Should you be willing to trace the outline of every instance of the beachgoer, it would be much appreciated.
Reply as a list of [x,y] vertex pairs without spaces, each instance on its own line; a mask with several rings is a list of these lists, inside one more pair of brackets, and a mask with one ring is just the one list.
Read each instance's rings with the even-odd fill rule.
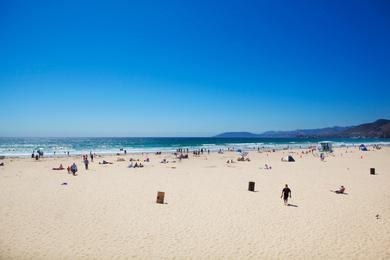
[[4,166],[4,162],[2,162],[1,161],[0,166]]
[[59,164],[61,165],[57,168],[51,168],[54,170],[64,170],[64,168],[62,164]]
[[74,176],[76,176],[77,168],[76,164],[74,162],[71,167],[70,168],[70,169]]
[[88,158],[89,157],[85,156],[84,165],[85,163],[85,169],[88,170],[89,160],[88,162]]
[[68,165],[67,170],[67,171],[69,175],[71,171],[71,167],[69,166]]
[[291,191],[286,183],[284,190],[283,188],[281,198],[283,197],[284,201],[284,205],[288,205],[288,198],[291,198]]
[[112,164],[114,163],[110,162],[104,160],[101,162],[98,163],[100,164]]
[[345,190],[345,188],[342,184],[340,188],[341,189],[334,191],[334,192],[338,194],[344,194]]

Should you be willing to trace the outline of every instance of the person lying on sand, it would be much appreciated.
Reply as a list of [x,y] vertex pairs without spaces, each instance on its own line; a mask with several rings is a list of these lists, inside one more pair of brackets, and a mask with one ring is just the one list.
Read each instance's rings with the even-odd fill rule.
[[60,166],[56,168],[52,168],[52,170],[64,170],[65,169],[61,163]]
[[342,184],[340,188],[338,189],[340,190],[331,191],[336,193],[339,194],[344,194],[345,190],[345,188]]
[[165,159],[164,159],[160,162],[164,164],[167,163],[169,162]]
[[101,162],[98,163],[100,164],[112,164],[114,163],[110,162],[104,160]]

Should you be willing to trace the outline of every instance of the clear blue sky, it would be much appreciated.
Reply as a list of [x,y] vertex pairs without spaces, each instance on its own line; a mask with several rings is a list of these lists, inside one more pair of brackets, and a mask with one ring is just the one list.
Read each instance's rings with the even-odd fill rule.
[[226,131],[247,131],[256,132],[357,124],[390,117],[390,1],[385,1],[183,1],[36,1],[0,0],[0,136],[207,136]]

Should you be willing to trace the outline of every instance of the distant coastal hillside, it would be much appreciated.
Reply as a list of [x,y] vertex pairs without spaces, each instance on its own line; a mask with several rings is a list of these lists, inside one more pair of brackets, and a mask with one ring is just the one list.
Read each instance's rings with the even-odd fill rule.
[[269,131],[259,134],[252,133],[248,132],[228,132],[217,135],[214,137],[221,138],[300,138],[329,137],[338,138],[336,137],[345,138],[390,138],[390,120],[384,119],[380,119],[374,122],[358,125],[359,126],[339,127],[338,126],[316,129],[304,129],[289,131]]

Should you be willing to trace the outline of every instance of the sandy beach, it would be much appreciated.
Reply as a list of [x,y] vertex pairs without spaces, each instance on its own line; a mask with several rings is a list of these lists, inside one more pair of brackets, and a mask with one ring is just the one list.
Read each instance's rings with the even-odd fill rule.
[[[323,162],[311,154],[302,154],[302,150],[267,152],[260,153],[253,151],[249,153],[250,162],[237,162],[237,152],[214,153],[197,156],[190,154],[189,159],[176,160],[173,154],[151,155],[132,154],[95,158],[86,172],[81,157],[45,158],[36,161],[30,158],[6,158],[0,172],[0,259],[237,259],[390,259],[390,147],[384,147],[380,150],[360,151],[356,148],[339,148]],[[51,169],[61,163],[66,167],[75,161],[78,167],[78,176],[73,176],[65,171],[55,171]],[[280,195],[285,183],[293,190],[289,206],[284,206]],[[127,168],[130,157],[142,160],[149,157],[151,161],[143,163],[145,168]],[[157,191],[165,191],[165,204],[156,204]],[[295,157],[296,162],[281,162],[281,157],[290,154]],[[336,194],[330,191],[336,189],[344,184],[347,194]],[[256,182],[255,192],[248,192],[248,181]],[[97,164],[104,159],[115,163],[111,165]],[[370,175],[370,167],[376,168],[376,175]],[[167,165],[159,162],[164,158],[168,160]],[[265,164],[271,165],[271,170],[264,169]],[[124,162],[117,162],[117,158],[125,158]],[[225,162],[231,159],[236,162],[231,164]]]

